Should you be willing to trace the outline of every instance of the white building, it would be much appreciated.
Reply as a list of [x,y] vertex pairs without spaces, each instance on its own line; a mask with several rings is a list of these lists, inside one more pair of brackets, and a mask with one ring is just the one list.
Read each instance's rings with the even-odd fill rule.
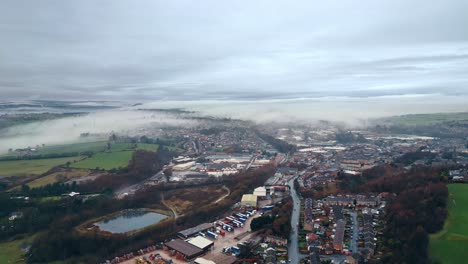
[[260,186],[262,187],[255,188],[253,194],[257,196],[258,197],[265,198],[266,196],[267,191],[265,187],[264,186]]

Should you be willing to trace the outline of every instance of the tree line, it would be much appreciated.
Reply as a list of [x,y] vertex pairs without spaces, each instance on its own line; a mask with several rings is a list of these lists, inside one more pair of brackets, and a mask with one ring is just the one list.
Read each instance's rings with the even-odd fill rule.
[[[428,234],[440,231],[443,227],[444,221],[447,215],[447,205],[448,191],[445,178],[441,176],[444,168],[434,167],[418,166],[409,171],[401,172],[395,174],[384,167],[382,171],[378,168],[373,170],[374,173],[380,170],[381,176],[373,178],[362,185],[356,188],[356,191],[363,192],[375,192],[377,193],[388,192],[387,201],[387,205],[385,209],[385,227],[383,233],[383,240],[376,249],[385,253],[378,261],[374,259],[374,263],[429,263],[428,248],[429,239]],[[375,174],[368,172],[368,177]]]

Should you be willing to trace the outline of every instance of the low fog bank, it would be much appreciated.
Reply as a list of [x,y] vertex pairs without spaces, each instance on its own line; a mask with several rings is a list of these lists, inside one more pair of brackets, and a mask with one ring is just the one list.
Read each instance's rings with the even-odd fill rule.
[[113,132],[121,134],[138,135],[147,131],[154,131],[158,128],[172,126],[189,126],[196,125],[198,121],[179,118],[174,115],[156,112],[124,110],[110,110],[92,113],[86,115],[32,123],[28,124],[11,127],[0,131],[0,154],[5,154],[10,149],[32,147],[43,144],[51,145],[75,143],[81,140],[80,134],[84,133],[97,134],[104,136],[109,135]]
[[370,119],[407,114],[452,112],[468,112],[468,98],[464,96],[446,96],[434,94],[427,95],[384,96],[380,97],[331,97],[246,101],[221,100],[215,101],[161,101],[149,102],[119,109],[103,110],[85,115],[32,123],[8,128],[0,131],[0,154],[7,153],[9,149],[22,148],[44,144],[49,145],[74,143],[80,141],[80,133],[100,134],[106,136],[113,132],[121,134],[139,135],[157,132],[157,128],[172,126],[188,127],[198,125],[200,121],[190,119],[190,115],[179,115],[157,111],[142,111],[137,109],[162,109],[181,108],[191,111],[196,111],[195,116],[199,115],[247,120],[262,124],[271,122],[282,123],[312,124],[320,120],[336,122],[349,127],[365,127]]
[[397,115],[431,113],[450,112],[463,112],[468,111],[468,96],[448,96],[436,94],[429,95],[414,95],[367,97],[332,97],[310,98],[271,100],[249,101],[166,101],[151,102],[144,104],[144,108],[172,108],[176,107],[198,112],[203,115],[218,117],[226,117],[253,121],[261,124],[271,122],[289,123],[293,122],[300,123],[313,123],[320,120],[332,121],[352,127],[365,127],[370,119]]

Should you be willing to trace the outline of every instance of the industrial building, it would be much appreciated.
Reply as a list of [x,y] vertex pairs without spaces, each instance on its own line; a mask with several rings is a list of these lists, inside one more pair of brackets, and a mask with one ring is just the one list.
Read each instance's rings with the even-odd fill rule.
[[258,207],[257,206],[257,196],[253,194],[245,194],[242,196],[241,205],[242,206]]
[[194,166],[195,166],[195,162],[193,161],[190,162],[178,164],[172,167],[174,168],[171,168],[175,171],[180,171],[187,170]]
[[178,234],[179,237],[183,239],[186,239],[195,235],[201,232],[207,231],[209,229],[213,227],[214,226],[210,223],[204,223],[197,226],[184,230],[180,231]]
[[201,236],[197,236],[197,237],[192,238],[187,241],[189,243],[205,251],[209,250],[214,244],[214,242]]
[[264,186],[260,186],[262,187],[255,188],[253,194],[257,196],[259,198],[266,198],[267,191],[265,187]]
[[204,252],[203,250],[185,241],[180,239],[176,239],[166,243],[165,245],[168,249],[173,250],[184,257],[184,258],[189,260],[197,257],[205,253]]

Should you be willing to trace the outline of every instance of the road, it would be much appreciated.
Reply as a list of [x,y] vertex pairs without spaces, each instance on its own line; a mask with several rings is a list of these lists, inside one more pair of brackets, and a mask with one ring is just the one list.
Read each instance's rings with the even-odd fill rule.
[[199,149],[198,151],[197,143],[194,141],[192,141],[192,144],[196,154],[199,154]]
[[352,223],[353,229],[353,234],[350,242],[350,249],[353,253],[357,253],[358,248],[357,243],[358,245],[358,237],[359,239],[358,229],[359,225],[357,217],[357,212],[355,211],[353,211],[350,213],[352,218],[353,224]]
[[291,192],[291,196],[293,200],[293,210],[292,214],[291,221],[292,232],[290,236],[290,240],[288,246],[288,255],[291,263],[295,264],[299,262],[301,258],[306,256],[299,254],[298,239],[298,225],[300,218],[300,210],[301,202],[299,197],[294,187],[294,181],[302,174],[299,174],[289,180],[288,184],[290,188]]
[[246,166],[245,171],[249,170],[249,169],[255,160],[256,160],[257,156],[258,155],[253,155],[248,165]]

